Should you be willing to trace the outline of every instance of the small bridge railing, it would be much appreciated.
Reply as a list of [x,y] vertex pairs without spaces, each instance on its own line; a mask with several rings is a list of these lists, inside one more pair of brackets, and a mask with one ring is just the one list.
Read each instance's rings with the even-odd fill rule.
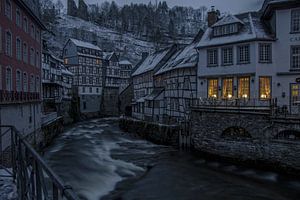
[[8,153],[9,162],[11,162],[12,172],[12,176],[15,182],[17,187],[18,197],[21,200],[58,200],[62,199],[73,200],[79,200],[79,198],[74,192],[71,186],[65,184],[58,176],[48,165],[43,159],[27,141],[23,137],[13,126],[0,126],[0,164],[0,169],[5,167],[1,165],[3,163],[6,156],[3,156]]

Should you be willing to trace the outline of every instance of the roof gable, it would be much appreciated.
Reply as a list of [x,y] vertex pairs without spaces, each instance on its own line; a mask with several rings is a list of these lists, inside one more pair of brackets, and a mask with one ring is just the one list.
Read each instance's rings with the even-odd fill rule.
[[213,25],[211,26],[214,27],[221,26],[230,24],[239,23],[244,25],[244,22],[239,19],[235,16],[230,14],[231,15],[228,15],[224,17]]
[[101,49],[97,46],[91,43],[79,40],[72,38],[68,40],[70,41],[74,44],[79,47],[87,48],[101,51]]

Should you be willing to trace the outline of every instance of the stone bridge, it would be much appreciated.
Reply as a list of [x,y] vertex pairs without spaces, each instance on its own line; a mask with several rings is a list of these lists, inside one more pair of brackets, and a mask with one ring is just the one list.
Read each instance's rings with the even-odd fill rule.
[[191,114],[191,127],[192,143],[197,151],[210,155],[232,160],[252,163],[264,167],[270,167],[277,170],[300,175],[300,117],[296,118],[286,118],[271,117],[270,113],[265,111],[241,110],[218,109],[200,108],[193,108]]

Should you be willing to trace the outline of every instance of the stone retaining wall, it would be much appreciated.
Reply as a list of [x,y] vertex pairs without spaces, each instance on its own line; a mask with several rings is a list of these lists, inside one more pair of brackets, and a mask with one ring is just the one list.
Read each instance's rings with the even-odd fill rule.
[[179,130],[179,126],[173,126],[154,123],[138,120],[131,118],[128,117],[124,117],[119,120],[119,127],[124,131],[137,134],[143,138],[153,142],[157,144],[167,145],[178,146]]
[[[300,141],[296,139],[283,138],[277,139],[278,132],[283,130],[283,128],[290,130],[300,131],[299,122],[295,121],[284,120],[285,122],[283,126],[282,121],[275,120],[264,114],[260,113],[256,114],[250,113],[238,113],[222,112],[203,110],[193,110],[191,116],[191,126],[192,142],[195,150],[201,152],[221,157],[240,162],[249,162],[258,166],[262,166],[272,168],[272,169],[300,175]],[[224,131],[231,127],[237,127],[241,130],[245,131],[248,135],[238,135],[235,131],[233,135],[224,135]]]

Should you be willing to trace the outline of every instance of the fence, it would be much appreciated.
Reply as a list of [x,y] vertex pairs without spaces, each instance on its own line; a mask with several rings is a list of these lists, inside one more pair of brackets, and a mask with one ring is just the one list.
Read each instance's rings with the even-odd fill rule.
[[[12,168],[12,176],[16,183],[18,191],[18,198],[22,200],[51,200],[49,199],[58,200],[62,199],[73,200],[79,200],[79,198],[74,192],[71,186],[65,184],[58,176],[48,165],[38,153],[34,149],[13,126],[0,126],[1,133],[0,136],[0,162],[4,164],[4,157],[5,153],[8,153]],[[9,140],[10,144],[10,147],[3,148],[3,140],[6,144]],[[0,168],[4,168],[0,164]]]

